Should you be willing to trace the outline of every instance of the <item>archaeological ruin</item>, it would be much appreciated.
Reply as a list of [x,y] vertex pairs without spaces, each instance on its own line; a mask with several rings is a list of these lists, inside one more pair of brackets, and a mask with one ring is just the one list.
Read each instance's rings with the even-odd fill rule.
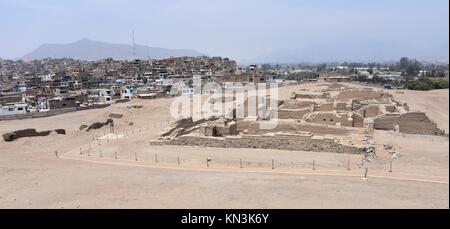
[[[408,105],[394,100],[393,96],[385,91],[369,88],[357,89],[335,83],[326,85],[327,89],[316,91],[303,90],[292,93],[289,99],[275,101],[277,109],[269,108],[270,96],[253,100],[257,101],[256,106],[249,106],[249,97],[242,102],[235,99],[213,98],[208,101],[212,103],[218,103],[233,100],[233,110],[225,112],[233,115],[215,116],[205,119],[193,120],[192,117],[179,120],[161,134],[160,140],[149,142],[154,145],[184,145],[210,147],[235,148],[255,148],[302,151],[329,152],[371,155],[375,154],[373,135],[373,130],[382,130],[395,131],[408,134],[437,135],[446,134],[422,112],[410,112]],[[271,128],[262,128],[265,123],[277,123]],[[235,117],[238,112],[244,113],[243,117]]]

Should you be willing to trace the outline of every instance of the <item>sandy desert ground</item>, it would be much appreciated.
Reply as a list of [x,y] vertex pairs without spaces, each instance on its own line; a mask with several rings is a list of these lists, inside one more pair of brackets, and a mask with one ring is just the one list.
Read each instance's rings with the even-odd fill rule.
[[[169,107],[172,97],[155,100],[135,100],[103,109],[82,111],[44,118],[0,122],[0,134],[26,128],[35,128],[39,130],[66,129],[68,134],[43,137],[22,138],[12,142],[0,142],[0,208],[449,208],[449,137],[410,135],[376,130],[375,139],[380,152],[377,160],[370,164],[367,180],[363,179],[364,169],[360,167],[361,155],[253,149],[225,149],[198,147],[149,146],[149,141],[157,138],[160,131],[170,124]],[[423,110],[448,133],[448,114],[449,90],[439,90],[426,92],[405,91],[401,94],[391,91],[397,99],[408,103],[411,109]],[[106,133],[107,127],[90,132],[79,131],[80,125],[106,120],[110,113],[124,114],[123,118],[114,120],[118,136]],[[382,144],[393,144],[400,152],[401,156],[393,161],[393,172],[389,173],[390,157],[382,153]],[[317,88],[316,83],[280,88],[280,97],[288,97],[292,91]],[[143,106],[139,109],[131,108],[132,104]],[[213,159],[207,167],[206,158]],[[311,170],[314,159],[316,170]],[[271,169],[273,159],[275,169]],[[346,167],[350,161],[350,170]]]

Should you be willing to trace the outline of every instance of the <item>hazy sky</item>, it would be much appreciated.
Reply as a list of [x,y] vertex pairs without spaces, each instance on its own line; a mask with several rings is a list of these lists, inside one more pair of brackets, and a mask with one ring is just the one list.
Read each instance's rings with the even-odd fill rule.
[[312,44],[340,40],[369,40],[401,42],[422,49],[449,43],[449,0],[302,0],[133,0],[0,0],[0,20],[1,24],[0,43],[0,58],[18,58],[45,43],[64,43],[73,42],[84,38],[115,43],[132,43],[131,31],[135,30],[136,43],[155,47],[172,48],[185,48],[194,49],[207,54],[226,56],[238,59],[249,59],[279,49],[299,49]]

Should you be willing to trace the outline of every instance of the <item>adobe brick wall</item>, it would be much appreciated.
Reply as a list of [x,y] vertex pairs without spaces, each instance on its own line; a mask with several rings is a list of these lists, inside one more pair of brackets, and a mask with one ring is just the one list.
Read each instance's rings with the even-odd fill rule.
[[[230,148],[253,148],[270,149],[302,151],[327,152],[341,153],[358,154],[362,154],[364,150],[363,146],[346,145],[338,143],[332,138],[326,138],[314,136],[310,134],[274,134],[272,135],[249,135],[220,138],[216,137],[203,137],[192,135],[184,135],[176,139],[165,142],[165,144],[172,145],[185,145],[209,147]],[[157,142],[153,144],[162,144]]]
[[380,109],[378,105],[367,105],[365,106],[364,106],[357,111],[358,114],[365,118],[374,117],[380,115]]
[[259,122],[238,121],[238,129],[242,134],[244,130],[247,130],[246,134],[252,135],[256,135],[272,133],[280,132],[289,133],[293,133],[298,131],[309,132],[319,135],[323,135],[327,134],[334,135],[338,135],[340,136],[348,134],[350,131],[345,128],[334,127],[330,127],[318,125],[314,125],[302,123],[284,122],[280,121],[277,125],[275,129],[259,129]]
[[317,112],[319,113],[315,113],[309,117],[306,118],[306,121],[320,124],[331,125],[335,125],[340,122],[341,126],[353,127],[353,121],[351,116],[349,119],[349,115],[346,113],[339,114],[335,113],[327,112]]
[[437,128],[437,124],[428,118],[425,113],[421,112],[410,112],[408,113],[399,115],[397,114],[388,114],[378,117],[374,119],[374,128],[380,130],[395,130],[395,126],[398,125],[399,127],[399,131],[403,133],[412,134],[435,135],[444,135],[443,131]]
[[366,100],[379,100],[383,98],[389,98],[393,96],[388,93],[387,93],[380,91],[376,91],[372,89],[349,89],[351,90],[346,90],[342,91],[336,96],[336,100],[343,100],[356,99],[361,101]]
[[310,108],[306,109],[289,109],[279,108],[278,111],[278,118],[281,119],[301,119],[307,114],[312,113],[312,111]]

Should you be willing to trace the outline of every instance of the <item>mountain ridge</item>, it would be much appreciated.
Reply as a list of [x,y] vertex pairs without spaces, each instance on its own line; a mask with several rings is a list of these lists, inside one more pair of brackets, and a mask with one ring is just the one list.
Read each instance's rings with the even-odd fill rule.
[[146,45],[135,45],[135,55],[133,55],[133,46],[125,44],[116,44],[92,40],[84,38],[82,39],[71,43],[59,44],[44,44],[24,55],[21,59],[30,60],[48,58],[70,58],[88,60],[96,60],[108,58],[121,59],[145,59],[149,58],[156,59],[161,59],[170,57],[191,56],[203,56],[204,54],[192,49],[172,49],[144,46]]
[[246,61],[246,62],[261,63],[312,63],[335,62],[363,62],[367,63],[372,62],[382,62],[397,61],[402,57],[416,58],[420,60],[429,61],[436,61],[436,59],[441,59],[438,61],[448,61],[448,48],[442,47],[439,48],[438,52],[435,50],[427,52],[406,44],[396,42],[364,41],[359,42],[336,42],[312,44],[300,49],[283,49],[275,50],[269,53]]

